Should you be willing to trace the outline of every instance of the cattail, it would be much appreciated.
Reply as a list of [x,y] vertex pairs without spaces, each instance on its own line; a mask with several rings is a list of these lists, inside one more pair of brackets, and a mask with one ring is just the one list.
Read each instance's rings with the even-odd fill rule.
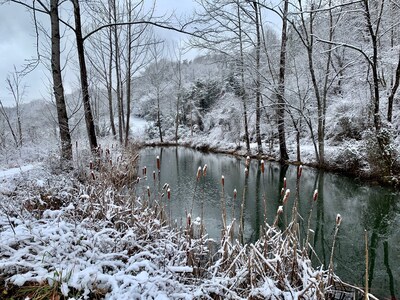
[[151,187],[147,186],[147,192],[149,199],[150,197],[150,188]]
[[207,172],[207,167],[208,167],[206,163],[203,168],[203,177],[205,177]]
[[336,226],[340,226],[342,219],[341,215],[339,214],[337,214],[336,219]]
[[299,178],[300,178],[302,174],[302,166],[300,165],[298,169],[298,175],[297,173],[298,177]]
[[283,183],[283,189],[285,189],[286,191],[287,181],[286,176],[285,178],[284,176]]
[[156,178],[156,173],[157,172],[153,171],[153,179],[155,182]]
[[187,226],[190,227],[191,225],[191,216],[190,212],[187,216]]
[[281,190],[281,196],[283,196],[285,192],[285,189],[283,187]]
[[109,148],[106,148],[106,152],[105,150],[107,156],[110,155],[110,151]]
[[96,180],[96,177],[93,171],[91,171],[91,175],[93,180]]
[[261,171],[264,175],[265,167],[264,160],[261,160]]
[[284,196],[283,200],[283,204],[285,204],[287,201],[290,195],[290,189],[287,189]]
[[167,197],[169,201],[171,197],[171,191],[169,187],[167,190]]
[[248,155],[246,158],[246,161],[245,164],[247,168],[250,164],[250,158]]
[[199,180],[201,175],[202,169],[200,166],[198,168],[196,177],[197,181]]
[[140,181],[140,177],[137,177],[136,182],[137,183],[141,182]]
[[143,168],[143,175],[146,176],[147,172],[147,168],[145,165]]
[[157,169],[160,170],[160,160],[159,156],[156,157],[157,163]]
[[245,176],[248,177],[249,173],[249,171],[247,167],[245,169]]
[[93,161],[90,161],[89,164],[90,170],[93,170]]
[[164,191],[166,188],[167,190],[169,186],[168,183],[165,183],[163,186]]
[[112,159],[110,159],[109,162],[110,166],[112,166]]
[[313,201],[316,201],[318,197],[318,190],[316,189],[313,194]]
[[278,216],[279,215],[283,213],[283,206],[279,206],[277,212]]
[[234,199],[236,200],[237,196],[237,191],[238,190],[234,189],[233,194]]
[[225,179],[223,175],[221,177],[221,183],[224,188]]

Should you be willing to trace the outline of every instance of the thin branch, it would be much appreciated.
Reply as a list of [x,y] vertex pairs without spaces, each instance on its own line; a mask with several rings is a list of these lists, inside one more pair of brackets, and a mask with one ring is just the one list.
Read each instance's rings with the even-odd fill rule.
[[138,20],[140,21],[124,22],[119,22],[110,24],[106,24],[99,27],[90,32],[83,37],[83,41],[84,41],[92,35],[102,30],[103,29],[116,26],[130,25],[145,24],[150,25],[161,28],[189,35],[198,38],[200,38],[207,41],[205,37],[198,35],[192,32],[189,32],[185,30],[186,24],[181,27],[180,29],[166,25],[163,25],[155,22],[143,20]]
[[372,67],[373,63],[366,53],[362,50],[362,49],[350,44],[337,42],[325,40],[318,37],[314,35],[317,41],[324,43],[331,44],[331,45],[340,46],[352,49],[362,54],[362,55],[368,62]]

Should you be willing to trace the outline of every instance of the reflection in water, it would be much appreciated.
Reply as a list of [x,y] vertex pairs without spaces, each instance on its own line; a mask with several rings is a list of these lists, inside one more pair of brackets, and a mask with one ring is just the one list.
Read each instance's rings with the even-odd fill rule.
[[[260,162],[252,159],[249,168],[249,176],[245,177],[245,160],[226,155],[206,154],[186,148],[147,148],[141,151],[141,167],[147,165],[149,177],[147,181],[143,180],[140,187],[144,192],[147,185],[160,194],[164,183],[169,183],[171,188],[171,202],[168,208],[177,224],[181,224],[186,212],[192,211],[193,219],[204,213],[204,223],[209,236],[216,239],[220,238],[222,223],[221,195],[226,205],[228,225],[233,218],[240,220],[240,209],[243,199],[244,209],[243,227],[244,233],[244,243],[256,240],[260,234],[260,228],[264,222],[272,223],[279,205],[282,205],[281,189],[283,188],[283,178],[287,178],[287,189],[291,189],[291,195],[279,220],[279,227],[284,228],[291,217],[293,204],[296,198],[303,233],[307,233],[307,221],[311,210],[310,243],[318,256],[312,256],[315,267],[323,264],[326,269],[329,263],[329,258],[335,225],[336,214],[341,213],[343,220],[336,242],[334,265],[335,272],[345,281],[362,286],[365,280],[364,228],[368,230],[370,237],[370,249],[369,284],[371,292],[380,298],[399,297],[399,285],[395,279],[400,278],[400,234],[397,229],[400,224],[400,196],[389,189],[365,186],[349,178],[307,168],[303,169],[301,179],[297,181],[298,168],[291,166],[281,166],[275,163],[265,163],[265,173],[260,172]],[[158,183],[152,181],[152,171],[156,169],[156,155],[161,159],[161,173]],[[197,167],[208,165],[207,175],[197,183],[196,178]],[[318,191],[318,201],[313,204],[312,196],[316,187]],[[224,195],[221,190],[221,174],[225,177]],[[234,188],[238,191],[236,200],[233,196]],[[235,232],[239,229],[237,224]]]

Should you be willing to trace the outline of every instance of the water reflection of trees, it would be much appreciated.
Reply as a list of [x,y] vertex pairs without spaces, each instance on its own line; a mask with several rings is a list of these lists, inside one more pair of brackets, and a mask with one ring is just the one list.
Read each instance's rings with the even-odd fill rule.
[[[393,275],[390,265],[389,248],[389,237],[392,232],[395,218],[400,213],[396,205],[397,200],[394,194],[376,193],[378,194],[373,193],[369,199],[368,204],[364,212],[364,218],[365,226],[368,232],[371,232],[369,250],[369,261],[368,284],[371,291],[373,292],[374,288],[375,264],[376,266],[377,259],[381,258],[378,253],[383,250],[383,263],[386,269],[388,280],[390,297],[391,296],[394,300],[396,296],[396,288],[394,284]],[[383,247],[379,247],[381,242]]]
[[[364,260],[363,235],[364,227],[368,230],[370,238],[370,256],[369,281],[373,293],[395,295],[398,290],[395,279],[399,275],[394,262],[394,249],[398,252],[399,246],[394,244],[394,238],[400,233],[392,231],[396,229],[395,220],[400,218],[398,194],[388,195],[388,189],[372,188],[359,184],[348,178],[305,168],[300,183],[296,184],[296,168],[292,166],[283,167],[274,163],[265,163],[265,174],[260,173],[260,161],[252,160],[248,179],[244,173],[244,160],[221,155],[206,155],[189,149],[177,148],[166,148],[162,153],[158,147],[152,151],[148,150],[150,181],[142,184],[153,185],[151,173],[155,165],[155,156],[159,155],[162,161],[163,182],[174,183],[172,187],[175,217],[182,218],[185,211],[194,196],[193,188],[196,181],[195,176],[198,167],[207,163],[209,167],[207,177],[202,182],[207,199],[208,210],[206,216],[212,229],[219,235],[217,227],[221,223],[220,202],[220,176],[225,175],[225,196],[238,222],[240,211],[240,206],[244,188],[246,185],[245,217],[246,241],[254,241],[258,236],[260,227],[266,219],[270,223],[274,219],[278,206],[282,205],[280,196],[284,178],[287,177],[288,186],[291,190],[289,201],[285,206],[279,225],[284,229],[291,217],[294,198],[299,198],[299,213],[304,219],[302,226],[303,233],[307,233],[307,222],[311,206],[314,205],[311,220],[311,227],[314,231],[310,236],[310,243],[318,254],[319,261],[313,256],[315,266],[322,264],[327,267],[329,263],[329,255],[332,243],[336,213],[343,214],[343,223],[339,233],[335,255],[336,270],[343,279],[356,284],[363,284]],[[317,188],[319,193],[318,200],[312,205],[312,193]],[[234,187],[238,191],[236,203],[231,200]],[[201,193],[196,197],[196,204],[200,204]],[[265,215],[264,196],[266,200],[267,212]]]

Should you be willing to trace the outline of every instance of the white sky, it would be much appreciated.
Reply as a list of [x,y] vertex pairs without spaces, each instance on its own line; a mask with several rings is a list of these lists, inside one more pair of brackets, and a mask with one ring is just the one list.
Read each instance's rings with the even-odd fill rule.
[[[33,24],[30,13],[22,5],[12,4],[0,5],[0,98],[4,105],[13,106],[13,101],[9,92],[6,88],[6,78],[9,72],[13,70],[14,66],[20,71],[28,59],[35,57],[36,50],[35,43],[35,34]],[[24,82],[27,86],[25,98],[25,102],[45,97],[49,99],[49,94],[51,90],[49,83],[50,73],[44,66],[39,66],[35,71],[29,74],[24,78]],[[195,6],[194,0],[158,0],[156,6],[156,14],[160,16],[164,14],[169,14],[174,11],[178,16],[183,15],[189,15]],[[157,29],[156,32],[168,40],[174,40],[178,42],[186,37],[178,33],[168,30]],[[70,74],[65,79],[65,89],[67,93],[72,91],[70,87],[77,84],[76,74]],[[196,55],[193,50],[185,58],[191,59]],[[47,21],[47,16],[43,16],[42,19]]]

